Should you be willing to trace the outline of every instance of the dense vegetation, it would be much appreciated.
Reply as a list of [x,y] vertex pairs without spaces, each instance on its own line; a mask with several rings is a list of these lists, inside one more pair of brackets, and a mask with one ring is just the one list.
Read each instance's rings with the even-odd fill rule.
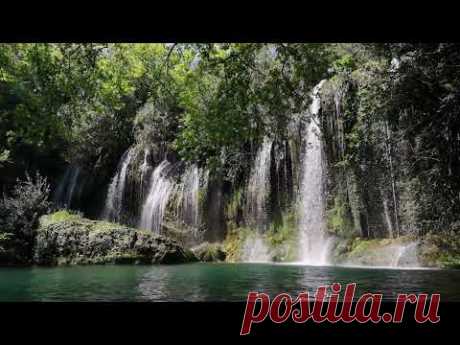
[[[328,229],[342,237],[380,238],[414,234],[458,232],[460,224],[460,46],[455,44],[278,44],[0,44],[0,184],[4,199],[0,204],[0,232],[1,244],[13,237],[30,244],[30,233],[40,215],[48,211],[49,185],[37,174],[37,182],[14,187],[16,180],[37,172],[46,177],[54,190],[66,164],[78,165],[94,178],[92,186],[107,185],[123,153],[131,146],[150,146],[156,161],[165,155],[206,168],[225,194],[225,226],[232,230],[241,228],[241,193],[256,152],[265,137],[270,137],[275,141],[271,182],[277,186],[271,193],[269,209],[273,223],[270,234],[272,241],[284,242],[290,235],[295,199],[293,191],[298,183],[295,160],[290,157],[301,148],[292,123],[302,123],[309,106],[311,89],[323,79],[321,121],[329,170],[328,189]],[[32,216],[23,216],[36,206]]]

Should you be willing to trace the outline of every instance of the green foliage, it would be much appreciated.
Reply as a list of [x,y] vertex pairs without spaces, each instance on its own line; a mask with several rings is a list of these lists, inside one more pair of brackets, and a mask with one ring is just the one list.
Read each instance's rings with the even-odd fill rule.
[[8,250],[11,245],[11,239],[13,238],[13,234],[9,233],[1,232],[0,230],[0,258],[3,256],[7,255]]
[[10,248],[14,250],[17,260],[27,262],[31,257],[34,236],[39,223],[39,218],[48,212],[50,207],[48,200],[50,189],[46,179],[41,176],[37,173],[33,180],[27,175],[26,180],[22,181],[18,181],[10,197],[4,197],[0,202],[0,229],[4,241],[7,240]]
[[37,152],[53,152],[66,160],[75,162],[90,169],[111,170],[124,150],[135,141],[142,144],[155,142],[159,150],[176,151],[184,159],[206,165],[212,170],[225,163],[233,179],[244,169],[249,153],[246,147],[257,144],[267,133],[282,136],[293,110],[299,110],[312,85],[325,75],[330,55],[327,45],[315,44],[53,44],[2,44],[0,48],[1,69],[0,108],[1,147],[10,150],[13,161],[18,161],[26,146]]
[[460,240],[457,232],[445,232],[442,234],[431,232],[426,234],[421,242],[419,255],[424,266],[433,266],[449,268],[460,268]]
[[337,73],[344,73],[353,71],[356,67],[356,64],[353,58],[350,54],[345,54],[335,61],[334,61],[332,65],[334,69]]
[[9,150],[5,150],[1,152],[0,153],[0,167],[2,167],[5,163],[10,162],[9,158],[10,152]]
[[181,124],[182,130],[176,142],[180,154],[186,159],[204,162],[211,167],[219,166],[223,160],[243,151],[246,144],[253,142],[260,142],[264,135],[284,136],[286,127],[294,110],[300,109],[305,97],[313,85],[325,75],[328,58],[327,50],[324,46],[316,44],[287,45],[237,44],[224,44],[222,45],[211,45],[202,51],[199,63],[195,70],[195,75],[190,77],[189,89],[182,94],[182,104],[186,112]]

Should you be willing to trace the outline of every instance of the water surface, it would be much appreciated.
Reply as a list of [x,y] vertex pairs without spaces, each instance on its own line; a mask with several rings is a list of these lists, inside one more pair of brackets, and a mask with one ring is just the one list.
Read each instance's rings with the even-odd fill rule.
[[313,292],[318,286],[339,282],[343,284],[356,282],[359,293],[368,292],[383,293],[385,299],[394,299],[397,293],[441,293],[441,301],[460,301],[460,270],[448,270],[365,268],[326,266],[310,266],[287,264],[265,264],[195,263],[197,264],[144,266],[86,266],[43,268],[0,268],[0,301],[244,301],[249,291],[265,292],[273,296],[281,292],[286,292],[295,295],[302,291]]

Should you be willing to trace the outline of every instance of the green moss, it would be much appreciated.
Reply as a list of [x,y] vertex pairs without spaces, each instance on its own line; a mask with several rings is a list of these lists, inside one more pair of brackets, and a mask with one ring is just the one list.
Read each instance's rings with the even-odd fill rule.
[[395,248],[398,246],[406,244],[414,239],[408,236],[403,236],[396,239],[363,239],[359,237],[353,238],[344,238],[337,240],[333,252],[333,261],[336,263],[348,263],[370,265],[381,265],[383,266],[391,264]]
[[273,259],[276,261],[293,261],[297,259],[298,241],[298,223],[297,218],[294,212],[289,212],[282,215],[281,222],[278,224],[272,224],[272,225],[267,233],[267,237],[271,252],[273,253]]
[[326,211],[326,216],[327,226],[329,230],[337,235],[344,237],[350,237],[354,235],[353,223],[351,217],[351,212],[346,204],[339,195],[334,198],[334,204],[333,208]]
[[241,254],[241,250],[247,237],[251,235],[254,230],[247,228],[236,228],[238,229],[233,229],[227,232],[227,236],[223,243],[224,250],[226,253],[226,261],[231,262],[235,262],[240,261]]
[[82,221],[84,220],[80,214],[78,213],[74,213],[70,211],[66,210],[62,210],[46,215],[42,216],[40,219],[40,225],[41,227],[45,227],[52,224],[65,221]]
[[[40,226],[38,230],[45,228],[50,225],[58,223],[64,223],[64,222],[77,225],[82,226],[92,232],[109,232],[114,230],[114,228],[126,229],[126,226],[115,223],[104,221],[97,221],[83,218],[81,214],[66,210],[62,210],[40,217]],[[139,233],[150,234],[150,232],[145,230],[135,230]]]
[[243,191],[240,187],[240,189],[235,190],[228,202],[226,206],[226,214],[229,220],[229,224],[231,228],[233,223],[234,224],[234,220],[237,218],[238,212],[242,207],[243,203]]
[[208,243],[206,242],[192,249],[192,251],[199,260],[205,262],[211,262],[224,261],[226,257],[226,254],[224,250],[222,245],[218,243]]
[[[283,213],[280,222],[272,223],[266,233],[262,234],[262,236],[268,246],[268,248],[273,260],[278,262],[287,261],[293,261],[297,259],[298,239],[298,231],[296,214],[293,212]],[[223,244],[226,255],[227,253],[226,261],[233,262],[241,261],[241,251],[247,239],[257,233],[257,230],[249,228],[236,228],[229,231]]]
[[205,201],[206,201],[207,189],[208,188],[199,188],[198,193],[198,201],[199,205],[204,205]]
[[[113,231],[114,227],[118,227],[126,229],[127,227],[123,225],[117,223],[113,223],[105,221],[90,221],[86,223],[90,231],[99,232],[108,232]],[[135,230],[139,233],[143,233],[147,234],[151,232],[144,230]]]

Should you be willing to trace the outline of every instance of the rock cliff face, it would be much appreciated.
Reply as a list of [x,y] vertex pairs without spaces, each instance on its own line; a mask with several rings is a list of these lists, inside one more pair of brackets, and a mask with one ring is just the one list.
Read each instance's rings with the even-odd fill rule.
[[81,218],[76,218],[42,225],[38,231],[35,240],[33,262],[38,265],[85,264],[172,264],[196,261],[195,256],[172,240],[150,233],[107,222],[93,221]]

